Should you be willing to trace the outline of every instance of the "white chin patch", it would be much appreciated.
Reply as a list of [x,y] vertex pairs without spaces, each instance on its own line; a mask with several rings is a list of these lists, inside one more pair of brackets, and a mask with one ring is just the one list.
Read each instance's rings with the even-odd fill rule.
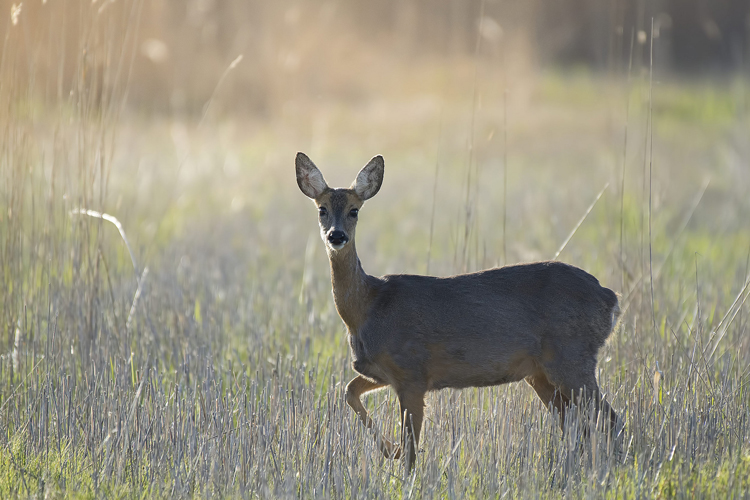
[[346,243],[337,244],[333,244],[329,242],[328,245],[330,248],[337,251],[343,248],[346,244]]

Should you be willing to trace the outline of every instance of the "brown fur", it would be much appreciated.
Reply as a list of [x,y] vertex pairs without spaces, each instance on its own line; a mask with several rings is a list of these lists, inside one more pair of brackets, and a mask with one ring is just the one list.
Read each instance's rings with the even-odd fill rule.
[[524,380],[535,390],[543,403],[560,411],[562,425],[567,406],[582,399],[594,401],[595,409],[605,411],[608,430],[612,433],[618,416],[600,396],[595,374],[598,352],[612,331],[619,314],[618,297],[584,270],[558,262],[542,262],[517,265],[444,278],[411,275],[369,276],[363,270],[355,250],[356,211],[379,190],[383,176],[383,159],[376,156],[363,168],[350,189],[329,189],[317,167],[301,152],[296,161],[298,183],[302,192],[314,200],[319,211],[321,233],[329,256],[334,299],[337,311],[347,327],[354,368],[360,374],[347,385],[346,400],[369,429],[374,426],[359,398],[365,393],[390,385],[396,390],[401,406],[404,434],[401,448],[376,435],[381,450],[387,457],[404,457],[410,470],[413,466],[422,425],[425,392],[435,389],[489,386]]

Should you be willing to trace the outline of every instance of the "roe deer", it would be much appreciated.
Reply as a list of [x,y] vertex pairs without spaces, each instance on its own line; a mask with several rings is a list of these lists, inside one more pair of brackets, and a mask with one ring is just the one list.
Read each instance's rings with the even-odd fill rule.
[[444,278],[412,275],[371,276],[365,273],[358,258],[354,241],[358,212],[363,203],[379,191],[384,177],[384,160],[376,155],[358,174],[350,188],[329,188],[320,171],[304,153],[298,153],[295,161],[298,186],[318,207],[320,228],[330,262],[333,293],[336,309],[347,328],[354,370],[360,374],[346,386],[346,400],[368,429],[374,425],[360,399],[363,394],[388,386],[395,388],[401,408],[402,436],[401,447],[376,434],[377,445],[387,458],[405,458],[409,471],[414,466],[423,418],[425,392],[439,389],[489,386],[524,380],[536,391],[544,404],[559,410],[562,427],[566,409],[573,403],[593,400],[595,412],[604,411],[605,425],[610,433],[614,432],[618,416],[600,395],[595,374],[598,352],[615,326],[620,313],[617,295],[580,268],[554,261],[515,265]]

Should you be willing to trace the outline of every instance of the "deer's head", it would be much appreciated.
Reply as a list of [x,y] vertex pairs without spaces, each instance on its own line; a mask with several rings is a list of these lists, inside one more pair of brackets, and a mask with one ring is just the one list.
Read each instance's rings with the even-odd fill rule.
[[380,188],[383,180],[384,170],[384,162],[382,156],[375,156],[361,170],[352,184],[349,188],[329,188],[321,172],[305,154],[300,152],[295,158],[297,182],[301,191],[315,202],[318,210],[321,236],[329,251],[336,252],[344,248],[347,244],[354,239],[359,210],[366,200],[374,196]]

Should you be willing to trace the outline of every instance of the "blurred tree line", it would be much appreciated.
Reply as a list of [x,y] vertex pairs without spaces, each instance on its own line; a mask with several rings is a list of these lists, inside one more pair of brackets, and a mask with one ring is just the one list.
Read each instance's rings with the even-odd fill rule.
[[[631,56],[636,67],[647,65],[652,32],[654,37],[655,64],[662,71],[694,75],[747,72],[750,49],[750,0],[307,0],[32,0],[0,0],[3,47],[0,66],[5,78],[26,80],[47,95],[89,90],[94,101],[105,99],[119,83],[126,82],[130,101],[152,109],[198,111],[221,84],[221,95],[231,97],[233,107],[264,114],[280,94],[318,96],[328,93],[355,100],[360,90],[350,83],[354,72],[371,79],[386,79],[394,64],[411,65],[425,61],[488,57],[502,65],[512,58],[525,60],[528,66],[585,66],[597,71],[622,72]],[[221,79],[230,67],[233,77]]]

